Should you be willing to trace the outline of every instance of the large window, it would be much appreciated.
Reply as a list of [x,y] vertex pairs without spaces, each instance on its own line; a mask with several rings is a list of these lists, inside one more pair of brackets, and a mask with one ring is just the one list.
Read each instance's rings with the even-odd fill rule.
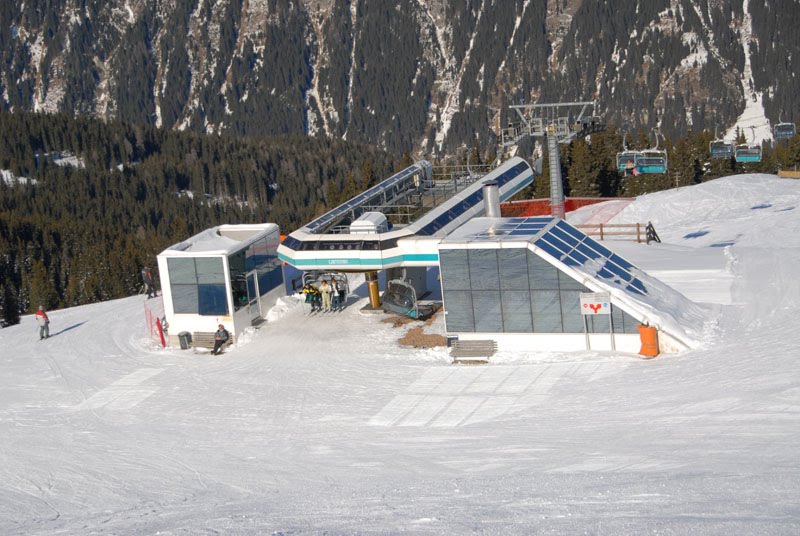
[[445,305],[447,326],[450,331],[469,332],[475,331],[475,325],[473,313],[472,295],[470,291],[458,291],[454,290],[446,292]]
[[531,305],[531,292],[526,288],[525,290],[501,291],[502,312],[504,324],[504,332],[533,332],[533,325]]
[[440,250],[440,265],[442,285],[445,290],[451,289],[456,290],[471,290],[469,279],[469,268],[466,250],[451,250]]
[[529,287],[528,270],[528,264],[526,250],[520,248],[502,250],[499,254],[499,266],[500,288],[504,290],[523,290],[528,291]]
[[[586,287],[529,250],[521,248],[499,249],[440,249],[440,265],[448,331],[454,332],[557,333],[582,333],[584,329],[579,303],[580,292],[591,292]],[[636,320],[615,307],[611,319],[616,333],[635,333]],[[588,331],[601,333],[609,330],[609,317],[588,317]]]
[[501,293],[496,290],[480,290],[472,292],[475,324],[475,332],[503,332],[503,320],[501,300]]
[[560,293],[554,290],[531,290],[531,304],[533,311],[534,332],[555,333],[563,332],[561,312]]
[[233,254],[228,257],[231,287],[233,295],[234,309],[238,310],[248,304],[248,298],[253,299],[255,292],[252,283],[248,288],[247,274],[255,270],[258,282],[258,292],[261,297],[279,286],[283,286],[283,278],[281,264],[277,256],[277,241],[273,244],[265,237],[256,241],[243,250]]
[[225,284],[223,260],[219,258],[167,258],[174,313],[180,314],[195,314],[215,316],[228,314],[227,296]]
[[474,291],[481,290],[495,290],[500,288],[499,279],[499,272],[497,256],[497,250],[491,249],[486,249],[482,250],[469,250],[468,259],[471,289]]
[[234,311],[237,311],[248,304],[248,290],[246,276],[247,272],[246,263],[246,252],[243,250],[228,256],[228,260],[230,280],[233,301]]
[[277,255],[277,250],[278,242],[271,243],[268,236],[254,243],[248,248],[246,263],[248,271],[255,269],[257,273],[259,292],[262,296],[273,290],[275,288],[283,285],[283,275],[281,267],[281,262]]

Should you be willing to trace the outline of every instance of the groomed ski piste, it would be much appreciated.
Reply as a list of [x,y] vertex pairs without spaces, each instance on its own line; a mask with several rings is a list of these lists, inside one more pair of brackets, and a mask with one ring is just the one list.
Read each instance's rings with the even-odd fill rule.
[[[710,312],[700,348],[650,360],[612,352],[561,353],[542,348],[523,348],[494,355],[489,366],[453,366],[445,348],[417,349],[402,347],[397,340],[414,324],[398,327],[382,321],[389,315],[365,315],[366,289],[357,283],[344,312],[309,315],[298,297],[286,297],[268,314],[268,323],[244,336],[220,357],[190,350],[156,348],[144,331],[143,296],[50,312],[52,338],[39,342],[33,316],[0,331],[0,534],[644,534],[799,534],[800,530],[800,352],[797,348],[800,314],[800,182],[764,175],[742,175],[640,197],[614,217],[613,222],[654,222],[663,244],[603,243],[666,282]],[[441,314],[425,333],[444,333]]]

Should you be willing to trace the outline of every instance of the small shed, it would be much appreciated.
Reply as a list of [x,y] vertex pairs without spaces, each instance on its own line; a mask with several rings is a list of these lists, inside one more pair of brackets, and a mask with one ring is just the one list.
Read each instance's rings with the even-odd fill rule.
[[285,291],[282,266],[277,256],[277,248],[280,242],[279,228],[275,223],[259,224],[223,225],[208,229],[161,252],[157,257],[166,319],[169,326],[169,343],[174,346],[178,344],[180,332],[191,332],[195,341],[205,339],[216,331],[218,324],[223,324],[234,339],[247,327],[260,323],[268,310]]

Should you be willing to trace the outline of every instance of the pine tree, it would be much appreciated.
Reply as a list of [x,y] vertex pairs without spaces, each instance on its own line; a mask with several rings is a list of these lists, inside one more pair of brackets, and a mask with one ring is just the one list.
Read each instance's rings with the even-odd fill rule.
[[33,312],[40,305],[48,309],[54,306],[57,302],[51,279],[45,266],[42,260],[37,259],[33,262],[30,277],[30,293],[31,303],[29,308],[29,312]]
[[570,196],[577,197],[597,197],[600,191],[598,180],[598,173],[594,165],[595,164],[588,146],[584,140],[577,140],[571,144],[570,161],[567,174],[568,179]]
[[9,280],[3,285],[2,318],[3,322],[7,325],[14,325],[20,323],[20,315],[19,306],[16,295],[18,293]]

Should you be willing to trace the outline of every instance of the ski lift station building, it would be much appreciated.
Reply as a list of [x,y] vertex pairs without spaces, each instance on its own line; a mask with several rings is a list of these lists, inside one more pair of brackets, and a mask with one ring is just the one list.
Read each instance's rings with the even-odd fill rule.
[[285,295],[282,265],[277,256],[277,249],[280,242],[279,228],[275,223],[259,224],[223,225],[208,229],[161,252],[157,258],[163,297],[165,316],[169,326],[170,345],[178,344],[178,333],[191,332],[196,340],[198,334],[213,334],[222,323],[234,338],[246,328],[261,321],[263,316],[281,295]]
[[[438,247],[440,274],[447,332],[463,340],[493,339],[500,348],[550,349],[563,351],[594,350],[617,350],[634,353],[639,351],[641,340],[636,326],[643,324],[658,326],[659,344],[663,352],[678,351],[693,347],[692,338],[686,335],[684,327],[698,310],[688,299],[662,282],[649,276],[624,259],[565,221],[550,217],[506,218],[482,218],[473,219],[442,240]],[[588,314],[586,297],[598,299],[597,307],[605,314]],[[674,318],[675,303],[679,313],[687,318]]]
[[[378,210],[393,210],[392,199],[406,205],[415,196],[427,200],[438,183],[426,162],[417,163],[290,234],[277,249],[282,261],[304,271],[366,272],[371,301],[377,293],[377,270],[385,270],[389,281],[391,273],[413,283],[417,297],[426,294],[425,278],[410,278],[420,270],[439,267],[447,332],[462,340],[493,339],[499,349],[520,347],[558,350],[613,349],[637,353],[641,345],[637,325],[647,324],[659,330],[659,347],[665,352],[685,349],[694,345],[683,327],[697,325],[697,319],[675,319],[674,305],[680,303],[678,315],[697,312],[692,303],[675,290],[643,272],[584,233],[559,218],[501,218],[499,203],[533,182],[534,172],[522,158],[513,158],[478,179],[473,177],[462,189],[450,189],[450,196],[415,220],[389,230]],[[583,315],[581,301],[588,293],[606,297],[603,311],[612,314]]]

